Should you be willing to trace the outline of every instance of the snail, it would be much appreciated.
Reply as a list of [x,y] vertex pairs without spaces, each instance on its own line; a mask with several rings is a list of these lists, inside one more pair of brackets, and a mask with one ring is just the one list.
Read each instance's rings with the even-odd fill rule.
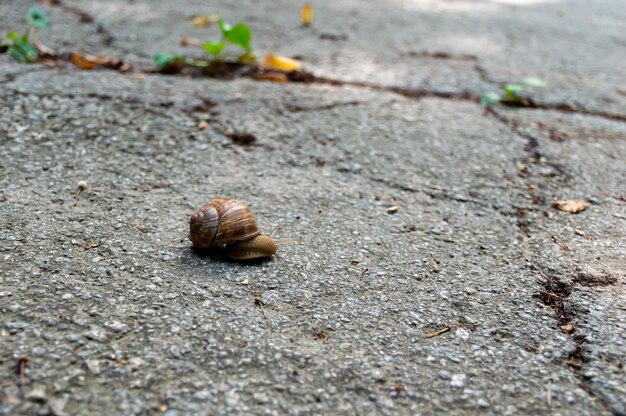
[[236,260],[247,260],[274,256],[281,244],[295,241],[277,241],[273,239],[276,229],[269,236],[261,235],[254,216],[248,208],[236,200],[223,198],[218,198],[210,201],[204,205],[191,216],[189,224],[190,228],[189,237],[195,247],[201,250],[210,250],[218,248],[223,248],[227,256]]

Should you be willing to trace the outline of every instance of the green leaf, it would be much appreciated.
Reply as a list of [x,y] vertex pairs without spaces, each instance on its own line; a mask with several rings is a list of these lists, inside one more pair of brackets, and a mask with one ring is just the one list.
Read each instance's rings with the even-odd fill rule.
[[203,49],[214,58],[216,58],[219,53],[223,50],[225,46],[224,43],[218,42],[207,42],[202,45]]
[[153,59],[158,69],[164,69],[169,67],[177,63],[181,58],[179,55],[175,55],[165,52],[156,54]]
[[517,84],[506,84],[502,87],[505,92],[506,97],[509,98],[519,97],[519,93],[523,91],[524,90],[524,86]]
[[496,105],[501,101],[501,97],[500,94],[493,92],[487,92],[480,97],[480,104],[485,107],[488,107]]
[[226,37],[228,32],[232,29],[232,26],[224,21],[223,18],[220,18],[218,22],[219,26],[220,29],[224,37]]
[[525,77],[521,82],[522,85],[528,87],[544,88],[548,87],[548,83],[538,78],[534,77]]
[[21,62],[34,62],[38,57],[38,52],[33,46],[28,43],[23,43],[19,42],[9,48],[7,52],[10,56],[17,60]]
[[20,36],[19,36],[18,32],[12,31],[14,32],[9,32],[4,35],[4,38],[8,39],[8,40],[13,42],[13,43],[18,41]]
[[26,20],[27,24],[35,28],[40,29],[44,29],[50,27],[50,21],[46,14],[40,9],[36,7],[32,7],[28,9],[27,14]]
[[251,49],[250,45],[252,38],[252,33],[250,29],[247,25],[243,23],[239,23],[231,28],[228,32],[225,33],[225,39],[229,42],[242,47],[245,51],[249,52]]

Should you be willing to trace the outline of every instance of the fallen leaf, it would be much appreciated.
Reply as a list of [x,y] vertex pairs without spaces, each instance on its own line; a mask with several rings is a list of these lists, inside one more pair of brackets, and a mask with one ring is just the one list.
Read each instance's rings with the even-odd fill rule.
[[287,77],[284,73],[278,72],[265,72],[255,76],[255,79],[259,80],[268,81],[279,83],[285,83],[289,82]]
[[295,71],[301,67],[300,61],[293,59],[272,54],[268,54],[263,62],[263,66],[267,68],[288,72]]
[[83,56],[76,52],[73,52],[71,56],[71,61],[81,69],[86,70],[90,70],[96,68],[98,65],[94,62],[84,58]]
[[300,14],[301,21],[302,25],[307,26],[311,25],[313,18],[313,11],[312,7],[309,3],[305,3],[301,9]]
[[581,212],[587,209],[591,205],[587,201],[579,200],[554,200],[551,202],[551,206],[559,210],[574,214]]
[[196,26],[207,26],[220,20],[220,15],[216,14],[207,14],[205,15],[201,15],[194,17],[191,21],[192,24]]
[[77,51],[71,53],[71,61],[80,68],[84,70],[91,70],[99,67],[103,67],[117,70],[121,72],[125,72],[129,70],[130,66],[128,62],[113,56],[105,55],[90,55],[81,51]]

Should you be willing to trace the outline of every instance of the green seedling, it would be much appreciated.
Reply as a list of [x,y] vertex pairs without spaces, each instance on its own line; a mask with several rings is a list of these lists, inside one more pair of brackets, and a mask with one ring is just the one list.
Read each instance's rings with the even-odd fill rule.
[[219,26],[222,36],[222,40],[215,42],[207,42],[202,45],[203,49],[210,55],[213,60],[220,59],[220,54],[226,49],[227,43],[233,44],[243,49],[244,53],[239,56],[239,61],[243,63],[251,63],[250,58],[252,56],[251,40],[252,42],[252,32],[248,25],[244,23],[239,23],[233,26],[227,23],[220,17]]
[[159,71],[167,73],[168,72],[177,72],[184,63],[184,59],[182,56],[178,55],[171,54],[166,52],[156,54],[153,59],[155,65]]
[[180,71],[183,66],[190,66],[203,68],[207,68],[209,71],[217,69],[225,63],[224,58],[226,47],[229,44],[239,47],[243,52],[238,55],[236,63],[247,65],[256,62],[256,57],[252,51],[251,43],[252,39],[252,33],[248,25],[244,23],[239,23],[235,25],[230,25],[221,18],[219,20],[219,28],[222,36],[220,41],[212,41],[206,42],[201,45],[202,49],[210,56],[211,60],[198,60],[188,59],[180,55],[176,55],[168,53],[160,53],[154,56],[154,62],[159,71],[165,73],[175,73]]
[[538,88],[545,88],[549,85],[544,81],[535,77],[526,77],[518,83],[506,83],[501,86],[499,92],[487,92],[480,97],[480,104],[485,107],[490,107],[502,103],[509,105],[519,105],[523,106],[528,104],[528,99],[521,95],[524,90],[531,87]]
[[6,53],[13,58],[21,62],[33,62],[37,60],[39,56],[39,51],[36,45],[40,43],[38,35],[37,29],[44,29],[50,27],[50,21],[46,14],[40,9],[36,7],[32,7],[28,9],[26,17],[27,29],[23,36],[14,31],[4,34],[3,39],[0,43],[1,49],[6,49]]

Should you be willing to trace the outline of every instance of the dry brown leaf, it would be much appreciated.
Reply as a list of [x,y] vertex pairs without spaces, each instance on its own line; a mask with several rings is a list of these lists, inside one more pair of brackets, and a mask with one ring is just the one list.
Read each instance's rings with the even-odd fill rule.
[[290,72],[299,69],[301,65],[300,61],[293,59],[272,54],[268,54],[263,62],[263,66],[267,68],[286,72]]
[[205,15],[201,15],[194,17],[191,21],[192,24],[196,26],[207,26],[220,20],[220,15],[216,14],[207,14]]
[[287,77],[284,73],[278,72],[265,72],[260,74],[256,75],[255,79],[259,80],[275,82],[280,83],[285,83],[289,82]]
[[551,206],[559,210],[574,214],[581,212],[587,209],[591,205],[587,201],[579,200],[554,200],[551,202]]
[[313,11],[312,7],[309,3],[305,3],[301,9],[300,15],[301,21],[304,26],[308,26],[311,25],[313,18]]
[[113,56],[105,55],[90,55],[81,51],[77,51],[71,53],[71,61],[80,68],[84,70],[91,70],[99,67],[103,67],[117,70],[121,72],[125,72],[129,70],[130,66],[128,62]]

